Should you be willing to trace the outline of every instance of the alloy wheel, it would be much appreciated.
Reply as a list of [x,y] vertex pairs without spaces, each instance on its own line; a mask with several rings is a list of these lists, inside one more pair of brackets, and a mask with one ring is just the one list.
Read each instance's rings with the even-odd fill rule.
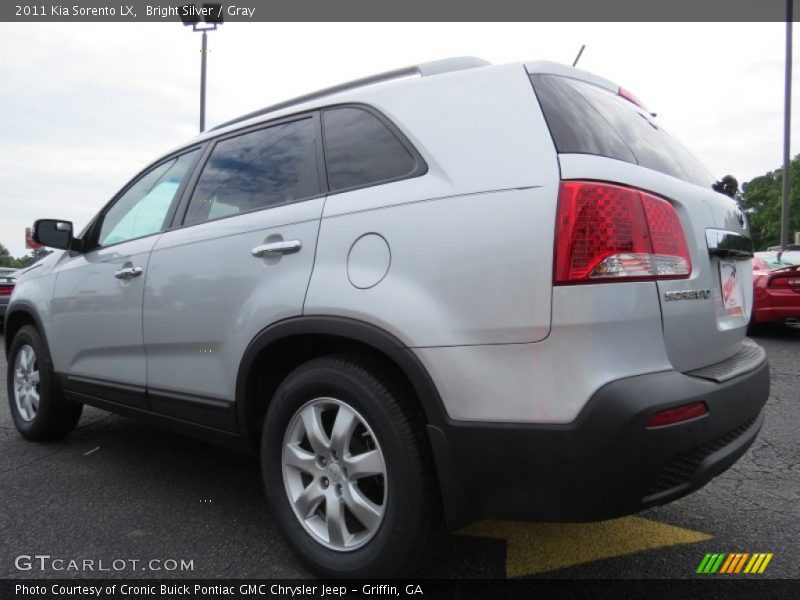
[[17,353],[14,366],[14,380],[13,385],[16,407],[22,419],[27,422],[33,421],[39,408],[40,396],[39,386],[40,376],[36,354],[33,348],[26,344],[21,347]]
[[325,397],[309,401],[293,415],[285,434],[282,455],[282,472],[287,496],[296,516],[306,531],[319,543],[330,549],[341,551],[355,550],[368,542],[378,531],[385,513],[387,494],[387,473],[385,460],[376,436],[363,416],[351,406],[341,400]]

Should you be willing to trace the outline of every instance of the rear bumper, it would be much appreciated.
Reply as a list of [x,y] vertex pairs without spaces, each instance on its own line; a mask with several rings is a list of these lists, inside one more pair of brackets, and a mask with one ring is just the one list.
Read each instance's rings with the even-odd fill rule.
[[755,306],[754,313],[756,322],[761,323],[766,323],[780,321],[790,318],[800,318],[800,296],[799,294],[795,305],[773,306],[760,308]]
[[[769,367],[762,353],[759,364],[746,373],[721,383],[673,371],[659,372],[613,381],[597,391],[574,422],[562,425],[464,423],[451,421],[438,427],[429,426],[451,528],[479,518],[554,521],[585,521],[612,518],[671,501],[699,488],[735,463],[753,442],[763,422],[762,409],[769,395]],[[646,428],[647,419],[656,412],[696,401],[705,401],[710,413],[694,420],[656,428]]]
[[8,300],[1,300],[0,298],[0,321],[4,320],[8,305]]
[[756,286],[754,297],[754,303],[753,310],[755,321],[759,323],[765,323],[779,321],[789,318],[800,318],[800,293],[791,289],[775,289]]

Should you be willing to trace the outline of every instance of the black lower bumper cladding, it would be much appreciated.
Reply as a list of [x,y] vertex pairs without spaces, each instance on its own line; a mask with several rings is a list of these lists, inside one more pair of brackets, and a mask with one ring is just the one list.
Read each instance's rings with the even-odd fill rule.
[[[480,518],[543,521],[587,521],[607,519],[633,513],[653,505],[669,502],[698,488],[736,462],[755,439],[764,419],[761,411],[769,395],[769,369],[764,360],[753,371],[720,383],[670,370],[613,381],[597,391],[575,421],[565,425],[448,423],[430,431],[437,461],[450,464],[453,476],[443,483],[452,527]],[[660,427],[646,427],[653,413],[695,402],[705,402],[709,413],[699,418]]]

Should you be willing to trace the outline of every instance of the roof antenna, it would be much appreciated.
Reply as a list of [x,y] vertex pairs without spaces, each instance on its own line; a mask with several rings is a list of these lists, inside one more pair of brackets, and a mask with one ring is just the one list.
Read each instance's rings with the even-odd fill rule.
[[576,66],[578,62],[581,57],[584,50],[586,46],[583,44],[580,49],[572,65],[574,67]]

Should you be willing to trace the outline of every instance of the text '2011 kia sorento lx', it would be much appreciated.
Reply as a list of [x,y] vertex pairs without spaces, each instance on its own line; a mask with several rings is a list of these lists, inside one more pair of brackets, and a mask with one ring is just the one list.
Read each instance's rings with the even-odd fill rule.
[[37,220],[34,239],[59,251],[21,274],[6,317],[9,401],[16,427],[29,440],[57,439],[76,427],[83,403],[148,419],[172,429],[259,454],[271,513],[298,554],[315,572],[328,576],[401,576],[419,568],[442,531],[485,517],[522,520],[575,521],[607,519],[673,500],[702,486],[742,457],[761,427],[770,382],[764,351],[744,336],[752,303],[752,246],[745,217],[731,199],[714,191],[706,170],[625,89],[584,71],[544,62],[493,66],[477,59],[447,59],[361,80],[283,103],[226,123],[154,161],[122,189],[78,236],[66,221]]

